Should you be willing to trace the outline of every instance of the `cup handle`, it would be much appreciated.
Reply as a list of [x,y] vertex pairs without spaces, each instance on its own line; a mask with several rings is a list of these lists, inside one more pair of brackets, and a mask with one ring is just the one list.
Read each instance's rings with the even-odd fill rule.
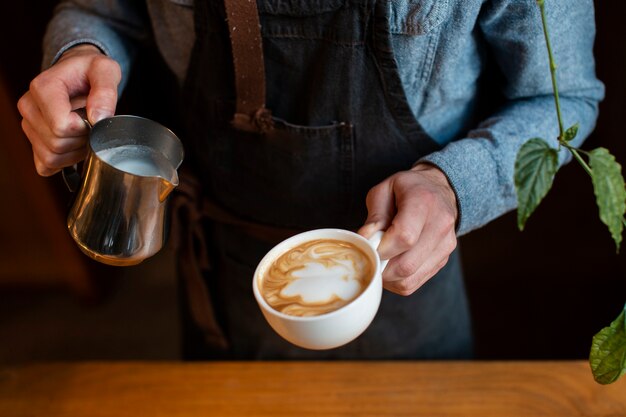
[[[81,175],[78,171],[78,164],[74,164],[74,165],[63,168],[61,172],[62,174],[63,180],[69,191],[73,193],[77,191],[80,186],[81,180]],[[78,114],[86,125],[90,131],[92,126],[87,117],[86,109],[87,108],[83,107],[73,111]]]
[[[380,230],[376,232],[368,239],[368,240],[372,246],[376,249],[377,249],[381,241],[384,234],[384,232]],[[382,271],[386,268],[388,261],[389,260],[381,260],[381,271]]]

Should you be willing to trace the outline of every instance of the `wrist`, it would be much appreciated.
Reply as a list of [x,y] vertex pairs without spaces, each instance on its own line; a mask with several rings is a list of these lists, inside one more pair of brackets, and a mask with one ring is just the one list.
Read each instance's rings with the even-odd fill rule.
[[93,44],[89,43],[81,43],[83,44],[78,44],[68,49],[61,55],[57,61],[57,63],[61,62],[66,59],[70,57],[82,55],[91,55],[93,54],[104,55],[101,49]]
[[442,170],[435,165],[423,162],[419,162],[410,169],[410,171],[417,172],[428,177],[433,183],[437,185],[442,192],[443,195],[447,204],[454,213],[454,217],[457,223],[459,219],[459,208],[456,193],[447,176]]

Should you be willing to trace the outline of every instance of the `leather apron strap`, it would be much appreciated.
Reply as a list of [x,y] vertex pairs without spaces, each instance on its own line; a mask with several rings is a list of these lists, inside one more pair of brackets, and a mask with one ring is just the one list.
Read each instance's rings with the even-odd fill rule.
[[232,121],[233,127],[239,130],[255,133],[264,133],[274,128],[270,110],[265,108],[265,72],[262,41],[257,5],[255,0],[224,0],[230,37],[235,75],[236,101],[236,111]]
[[202,220],[203,215],[201,206],[202,200],[200,183],[192,176],[185,175],[181,172],[179,185],[171,200],[171,208],[172,218],[171,231],[174,247],[177,257],[177,273],[183,280],[191,315],[203,334],[206,344],[216,351],[226,351],[229,346],[227,339],[216,319],[214,308],[207,286],[203,277],[206,274],[210,274],[214,266],[209,257],[209,253]]
[[215,273],[215,260],[210,258],[208,241],[213,237],[206,236],[205,221],[214,222],[236,227],[252,238],[261,241],[275,244],[302,231],[300,230],[282,228],[251,222],[233,215],[203,195],[200,181],[192,173],[182,170],[179,175],[180,183],[171,200],[171,208],[172,218],[171,231],[178,260],[177,265],[179,275],[184,281],[186,291],[192,317],[201,330],[207,345],[215,351],[223,352],[229,350],[229,343],[215,315],[215,309],[204,276],[210,276]]

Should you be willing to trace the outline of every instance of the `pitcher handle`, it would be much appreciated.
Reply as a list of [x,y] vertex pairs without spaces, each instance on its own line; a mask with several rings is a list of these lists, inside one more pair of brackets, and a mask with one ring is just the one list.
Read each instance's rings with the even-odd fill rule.
[[81,176],[78,172],[78,167],[76,163],[74,165],[62,168],[62,173],[63,181],[70,192],[74,193],[77,192],[80,186]]
[[[61,172],[62,174],[63,180],[69,191],[73,193],[77,191],[80,186],[82,176],[78,171],[78,164],[74,164],[74,165],[63,168]],[[92,124],[88,121],[86,109],[87,108],[84,107],[72,110],[79,115],[90,131],[92,128]]]

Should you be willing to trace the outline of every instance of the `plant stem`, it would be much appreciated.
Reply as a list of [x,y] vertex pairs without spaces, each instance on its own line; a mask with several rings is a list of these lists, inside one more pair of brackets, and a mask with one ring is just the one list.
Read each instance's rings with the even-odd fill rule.
[[562,144],[571,152],[574,157],[583,168],[589,175],[591,177],[593,177],[591,168],[589,166],[583,159],[580,155],[577,149],[569,145],[567,142],[563,141]]
[[556,73],[557,67],[553,55],[550,40],[545,9],[544,0],[536,0],[540,10],[543,27],[543,30],[547,48],[554,98],[558,122],[559,130],[558,142],[560,147],[561,145],[566,147],[571,152],[574,157],[587,173],[592,177],[592,172],[590,167],[581,157],[577,149],[570,146],[564,138],[564,130],[561,112]]
[[564,132],[560,106],[556,74],[556,64],[553,57],[549,35],[545,11],[544,0],[536,0],[540,10],[546,44],[549,58],[549,62],[555,103],[559,128],[559,135],[558,139],[559,143],[563,142]]

